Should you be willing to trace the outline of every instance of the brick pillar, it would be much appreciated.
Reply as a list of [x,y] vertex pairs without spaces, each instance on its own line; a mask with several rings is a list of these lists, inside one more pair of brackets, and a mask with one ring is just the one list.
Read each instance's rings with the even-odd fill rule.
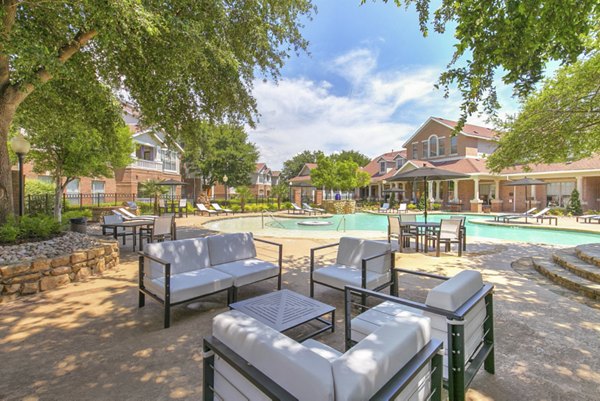
[[301,193],[301,189],[294,189],[293,192],[293,202],[297,205],[301,207],[302,199]]
[[317,205],[322,205],[323,201],[323,191],[321,190],[317,190],[316,193],[316,201],[315,201]]

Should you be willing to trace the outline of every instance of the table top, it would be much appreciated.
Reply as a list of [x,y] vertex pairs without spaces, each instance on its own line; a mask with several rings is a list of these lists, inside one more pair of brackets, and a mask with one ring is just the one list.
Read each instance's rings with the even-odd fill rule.
[[334,311],[335,307],[323,303],[292,291],[284,289],[246,300],[230,304],[230,308],[240,311],[256,319],[280,332],[287,330],[326,314]]
[[153,220],[145,219],[140,219],[138,220],[133,220],[125,221],[117,223],[111,223],[101,224],[101,227],[134,227],[143,226],[154,225],[154,221]]
[[441,223],[437,222],[400,222],[400,225],[403,226],[423,227],[439,227]]

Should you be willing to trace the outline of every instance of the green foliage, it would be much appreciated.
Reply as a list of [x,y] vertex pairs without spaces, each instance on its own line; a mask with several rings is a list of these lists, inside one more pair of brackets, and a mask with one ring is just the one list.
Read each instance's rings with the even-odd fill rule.
[[283,208],[284,210],[288,210],[292,209],[292,205],[291,202],[284,202],[283,204]]
[[573,189],[568,206],[567,205],[566,211],[569,215],[580,216],[583,214],[580,198],[580,195],[577,189]]
[[236,192],[236,195],[240,202],[240,206],[242,214],[244,211],[245,213],[245,208],[247,200],[251,198],[253,195],[249,187],[245,186],[239,186],[235,188]]
[[77,218],[85,217],[89,219],[90,218],[92,218],[92,211],[89,209],[81,209],[79,210],[74,210],[66,212],[62,214],[62,220],[64,223],[68,223],[70,219]]
[[436,210],[435,211],[441,210],[442,206],[440,203],[434,203],[430,204],[430,206],[431,211],[432,210]]
[[184,126],[181,135],[186,145],[185,149],[184,160],[188,168],[203,177],[205,186],[211,186],[218,182],[222,182],[223,175],[228,177],[227,185],[231,187],[249,184],[250,176],[255,170],[259,154],[255,144],[248,141],[248,136],[242,127],[230,124],[214,125],[203,123],[194,122]]
[[297,154],[290,159],[284,162],[282,171],[281,172],[281,180],[288,181],[292,178],[296,177],[300,172],[306,163],[317,163],[317,159],[325,154],[321,151],[312,151],[306,150],[298,154]]
[[236,204],[231,204],[229,208],[234,212],[237,213],[241,211],[241,207],[240,206]]
[[41,195],[50,194],[54,195],[55,189],[55,185],[50,183],[45,182],[40,180],[26,179],[25,182],[25,196],[30,195]]
[[552,79],[547,80],[540,90],[529,96],[518,116],[509,118],[502,125],[498,149],[488,159],[488,167],[496,173],[515,164],[532,164],[562,162],[591,156],[600,150],[600,97],[597,83],[600,69],[600,53],[596,53],[592,57],[580,60],[573,64],[561,68]]
[[407,205],[407,209],[413,211],[417,209],[418,207],[418,206],[412,203],[411,203]]
[[350,161],[355,162],[358,166],[363,167],[370,162],[370,158],[367,156],[357,151],[351,150],[345,150],[338,153],[331,154],[332,159],[336,161]]
[[445,32],[447,25],[455,29],[454,53],[446,71],[441,74],[437,86],[442,86],[446,95],[452,87],[458,87],[464,100],[461,105],[461,122],[466,121],[466,117],[476,112],[482,104],[486,112],[493,112],[498,106],[496,87],[497,83],[496,72],[502,72],[502,82],[513,85],[515,94],[523,97],[535,89],[535,85],[542,77],[547,63],[553,59],[565,63],[572,63],[583,53],[595,44],[593,39],[597,36],[600,13],[597,0],[582,0],[510,2],[502,1],[497,2],[472,0],[432,2],[428,0],[393,0],[397,6],[414,4],[419,14],[420,30],[427,36],[430,22],[438,33]]
[[281,203],[282,199],[289,197],[290,193],[290,189],[289,185],[285,182],[280,182],[276,185],[272,186],[271,192],[273,196],[277,199],[277,210],[281,209]]
[[355,188],[366,186],[369,182],[370,178],[369,174],[360,170],[358,164],[349,160],[335,160],[335,158],[326,156],[319,156],[318,161],[318,167],[311,171],[311,181],[315,187],[323,187],[327,189],[338,189],[344,191],[349,191]]
[[0,243],[13,243],[18,241],[37,240],[44,240],[49,239],[59,234],[61,230],[61,224],[50,216],[23,216],[17,221],[13,218],[8,219],[7,222],[0,226]]
[[[558,207],[554,207],[548,211],[548,214],[554,216],[565,216],[567,213],[565,208]],[[592,213],[590,214],[594,214],[596,213]]]

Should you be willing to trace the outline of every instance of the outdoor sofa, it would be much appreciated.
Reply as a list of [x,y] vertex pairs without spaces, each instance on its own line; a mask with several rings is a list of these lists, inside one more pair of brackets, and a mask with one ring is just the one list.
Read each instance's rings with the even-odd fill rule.
[[[494,350],[493,285],[484,284],[480,273],[472,270],[465,270],[450,278],[431,274],[400,269],[395,269],[396,273],[404,273],[444,281],[429,291],[424,303],[349,286],[345,290],[345,340],[347,349],[375,331],[381,326],[400,317],[415,316],[426,316],[431,319],[432,337],[444,343],[443,377],[451,401],[463,401],[468,387],[482,365],[487,372],[494,374]],[[365,302],[356,307],[351,298],[353,293],[359,293],[384,301],[365,311],[368,307]],[[358,310],[362,312],[352,319],[352,310]]]
[[[318,284],[343,291],[346,284],[367,289],[379,291],[387,287],[392,287],[394,283],[392,273],[394,266],[395,253],[391,249],[390,243],[383,241],[377,241],[348,237],[341,237],[339,243],[330,244],[310,249],[310,297],[314,297],[314,285]],[[315,263],[315,253],[321,250],[338,246],[335,262],[326,266],[317,267]]]
[[441,401],[441,341],[430,338],[430,319],[422,317],[401,317],[381,327],[344,354],[324,344],[311,340],[299,343],[240,311],[232,310],[216,316],[213,320],[213,331],[211,336],[204,339],[203,367],[203,400],[290,400],[313,401],[386,400]]
[[[164,305],[164,328],[170,327],[170,307],[223,291],[228,291],[227,304],[235,302],[240,287],[272,278],[278,278],[277,289],[281,288],[282,245],[273,242],[253,238],[252,233],[233,233],[213,236],[155,243],[148,244],[144,251],[139,253],[139,308],[145,305],[145,295],[149,296]],[[278,263],[276,264],[257,258],[255,240],[278,248]]]

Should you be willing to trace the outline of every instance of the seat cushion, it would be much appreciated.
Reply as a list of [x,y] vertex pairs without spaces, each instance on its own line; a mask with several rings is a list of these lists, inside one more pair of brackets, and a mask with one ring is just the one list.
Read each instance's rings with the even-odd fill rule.
[[437,308],[448,311],[455,311],[483,287],[483,283],[481,273],[471,270],[464,270],[448,280],[430,290],[426,299],[425,304]]
[[[210,262],[208,248],[208,244],[206,238],[194,238],[180,240],[152,243],[145,246],[144,253],[157,257],[171,263],[171,274],[174,275],[203,268],[210,267]],[[164,278],[164,266],[147,258],[144,263],[144,274],[152,279],[159,278]]]
[[[386,383],[430,341],[429,319],[422,316],[398,316],[392,321],[384,325],[361,341],[339,358],[332,363],[332,368],[335,386],[336,400],[340,401],[353,400],[368,400]],[[420,373],[426,375],[428,371]]]
[[326,359],[331,362],[342,356],[342,353],[335,349],[325,344],[320,342],[313,339],[308,339],[302,343],[302,345]]
[[[229,275],[218,270],[210,268],[204,268],[198,270],[181,273],[171,276],[170,285],[171,292],[170,303],[176,303],[230,288],[233,284],[233,278]],[[144,277],[144,286],[160,298],[164,300],[164,286],[165,278],[163,277],[152,279]]]
[[419,316],[423,315],[422,310],[414,308],[404,305],[389,301],[385,301],[377,305],[355,317],[351,322],[351,339],[356,342],[360,341],[380,327],[392,321],[398,317],[404,317]]
[[[362,273],[361,269],[343,265],[336,264],[321,268],[316,269],[313,273],[313,280],[330,286],[335,288],[342,289],[347,285],[362,287]],[[380,274],[367,270],[367,289],[373,289],[391,281],[391,273]]]
[[272,263],[253,258],[251,259],[245,259],[217,265],[213,265],[213,268],[228,274],[233,277],[233,285],[239,287],[259,281],[275,276],[279,273],[279,267]]
[[219,265],[239,260],[254,258],[256,257],[256,251],[252,234],[250,233],[235,233],[231,234],[226,234],[207,237],[210,257],[212,265]]
[[[213,336],[293,395],[300,400],[312,401],[317,400],[334,400],[334,385],[330,362],[308,348],[247,315],[234,309],[216,316],[213,320]],[[245,379],[227,377],[237,388],[244,389],[251,384]],[[234,397],[233,399],[246,399],[246,397]],[[247,399],[257,399],[252,396]],[[225,375],[227,371],[219,373]]]
[[[384,241],[374,241],[348,237],[341,237],[336,260],[336,264],[350,266],[358,269],[362,269],[362,259],[385,253],[391,251],[391,245]],[[376,258],[367,262],[367,269],[374,272],[382,274],[390,270],[391,264],[390,254],[384,257]]]

